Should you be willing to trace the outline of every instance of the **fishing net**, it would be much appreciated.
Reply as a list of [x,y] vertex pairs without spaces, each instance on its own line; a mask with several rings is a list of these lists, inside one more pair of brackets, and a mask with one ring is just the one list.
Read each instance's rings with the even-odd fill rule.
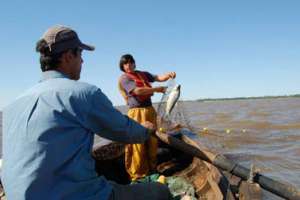
[[166,115],[167,106],[167,102],[172,90],[177,86],[175,79],[171,79],[168,83],[167,86],[167,90],[162,97],[161,100],[158,105],[157,109],[157,113],[158,117],[157,118],[157,122],[158,128],[162,128],[165,131],[171,131],[175,130],[179,128],[187,128],[191,130],[192,132],[193,128],[190,124],[190,122],[184,108],[184,102],[179,99],[181,98],[179,98],[172,111],[169,115]]
[[173,177],[167,177],[167,183],[174,200],[181,200],[185,199],[194,200],[198,199],[195,196],[195,190],[193,185],[189,183],[190,182],[182,177],[171,176]]

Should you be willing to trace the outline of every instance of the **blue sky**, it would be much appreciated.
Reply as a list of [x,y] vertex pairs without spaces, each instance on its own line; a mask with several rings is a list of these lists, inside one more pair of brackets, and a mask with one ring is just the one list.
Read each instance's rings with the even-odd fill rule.
[[[41,75],[38,60],[38,55],[35,51],[35,43],[49,26],[57,24],[64,24],[77,30],[81,40],[96,46],[96,51],[83,53],[84,62],[81,80],[99,86],[115,105],[125,104],[117,89],[117,80],[121,73],[118,68],[118,62],[121,55],[125,53],[130,53],[134,55],[139,69],[150,71],[155,74],[159,74],[170,71],[176,71],[178,76],[177,80],[182,86],[182,100],[204,98],[254,96],[295,94],[300,92],[300,16],[299,12],[300,1],[281,1],[277,0],[225,1],[178,0],[118,1],[113,0],[107,1],[93,0],[81,1],[56,1],[5,1],[1,3],[0,12],[0,22],[1,26],[0,37],[0,65],[1,69],[0,78],[0,110],[25,90],[29,88],[39,80]],[[162,95],[155,95],[154,100],[158,101]]]

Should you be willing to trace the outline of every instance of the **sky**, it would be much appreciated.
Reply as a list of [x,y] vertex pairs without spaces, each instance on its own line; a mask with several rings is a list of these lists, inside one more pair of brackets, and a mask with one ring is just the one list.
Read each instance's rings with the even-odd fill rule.
[[[35,45],[47,28],[57,24],[65,25],[74,28],[83,42],[96,46],[96,50],[92,52],[83,52],[84,62],[80,81],[88,82],[97,86],[107,95],[114,105],[123,105],[124,101],[118,91],[117,84],[118,77],[122,74],[117,65],[122,54],[131,53],[135,58],[138,69],[148,71],[154,74],[162,74],[174,70],[177,74],[176,82],[182,85],[181,100],[193,100],[201,98],[218,98],[300,94],[300,16],[299,11],[300,1],[294,0],[254,0],[248,1],[234,0],[212,0],[208,1],[200,0],[136,0],[118,1],[114,0],[106,1],[98,0],[74,1],[2,1],[0,9],[0,70],[0,111],[6,105],[10,103],[20,94],[34,85],[40,80],[41,74],[39,63],[39,56],[35,51]],[[162,97],[157,93],[152,100],[157,101]]]

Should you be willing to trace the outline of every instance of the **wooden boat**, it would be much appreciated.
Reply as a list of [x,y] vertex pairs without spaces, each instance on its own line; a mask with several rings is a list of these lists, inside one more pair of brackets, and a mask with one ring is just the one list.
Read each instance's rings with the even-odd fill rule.
[[[218,169],[211,164],[198,158],[189,155],[181,151],[175,149],[161,142],[158,154],[158,162],[157,171],[161,174],[167,176],[177,176],[182,177],[194,186],[196,198],[203,200],[222,200],[245,199],[257,200],[261,199],[261,188],[256,184],[251,184]],[[111,143],[104,145],[96,144],[93,151],[93,155],[96,160],[96,167],[97,171],[100,175],[104,175],[107,179],[115,181],[122,184],[128,184],[129,182],[128,176],[124,167],[124,145],[120,143]],[[175,135],[186,143],[205,151],[208,156],[213,156],[216,155],[208,151],[203,147],[193,141],[192,139],[185,135]]]
[[[219,169],[224,169],[228,170],[228,161],[222,159],[222,156],[211,152],[202,146],[196,143],[187,135],[177,135],[170,137],[182,144],[181,148],[175,148],[175,143],[169,142],[170,146],[162,143],[161,142],[158,154],[158,164],[157,171],[161,174],[167,176],[178,176],[183,178],[193,185],[195,192],[197,198],[201,200],[258,200],[262,199],[261,188],[257,183],[242,180],[240,177],[252,177],[251,174],[248,176],[244,175],[252,171],[235,164],[232,173]],[[96,161],[96,171],[107,178],[121,184],[129,184],[130,182],[124,167],[124,149],[125,145],[120,143],[109,142],[104,145],[102,141],[94,146],[92,154]],[[286,199],[296,200],[300,198],[300,193],[297,188],[290,185],[286,185],[257,173],[255,181],[259,182],[266,189]],[[5,195],[0,182],[0,200],[6,200]],[[193,147],[188,151],[184,150],[183,146]],[[204,153],[206,157],[202,160],[199,152]],[[210,162],[212,161],[220,161],[219,157],[223,163],[218,162]],[[166,142],[164,138],[159,136],[161,140]],[[240,174],[238,178],[232,174]],[[208,162],[203,160],[211,160]],[[190,156],[195,154],[195,157]],[[218,169],[214,165],[219,167]]]
[[[161,174],[167,176],[178,176],[183,178],[194,186],[196,198],[203,200],[234,200],[239,199],[248,200],[257,200],[261,199],[261,192],[260,187],[256,184],[251,184],[218,169],[211,164],[198,158],[189,155],[181,151],[175,149],[165,144],[161,143],[158,155],[158,162],[157,171]],[[130,182],[124,167],[124,149],[125,145],[121,143],[111,142],[102,142],[94,145],[93,152],[93,156],[96,161],[96,169],[99,175],[103,175],[109,180],[115,181],[121,184],[129,184]],[[215,154],[211,153],[188,137],[184,135],[177,135],[176,138],[180,138],[184,142],[202,150],[209,156],[215,156]],[[0,191],[0,199],[5,200],[6,198],[1,184]]]
[[[297,188],[290,185],[283,184],[260,174],[252,174],[251,170],[245,168],[236,164],[232,165],[234,162],[227,160],[220,154],[212,153],[204,147],[196,143],[190,138],[189,134],[168,136],[158,134],[158,137],[167,144],[161,142],[158,154],[158,162],[157,171],[161,174],[167,176],[178,176],[183,178],[193,185],[197,199],[206,200],[258,200],[262,199],[262,193],[260,185],[265,189],[273,193],[286,199],[297,200],[300,198],[300,193]],[[124,167],[124,144],[112,142],[105,142],[101,139],[102,142],[95,144],[92,153],[96,162],[96,170],[99,175],[103,175],[109,180],[122,184],[129,184],[130,182]],[[5,195],[0,181],[0,200],[6,200]],[[220,169],[229,170],[224,172]],[[248,181],[243,180],[248,178]],[[253,182],[258,182],[258,184]]]

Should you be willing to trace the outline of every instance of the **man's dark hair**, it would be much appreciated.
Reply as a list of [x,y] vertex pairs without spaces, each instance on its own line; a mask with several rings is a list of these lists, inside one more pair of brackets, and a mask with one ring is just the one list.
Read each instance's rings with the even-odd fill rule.
[[123,55],[120,59],[119,66],[121,71],[125,72],[123,66],[125,64],[130,63],[135,64],[135,61],[132,55],[128,54]]
[[71,50],[72,54],[75,56],[77,56],[78,52],[78,48],[72,49],[67,50],[59,53],[53,54],[50,51],[49,47],[47,43],[44,39],[42,39],[38,41],[36,45],[36,51],[40,53],[40,61],[41,69],[44,73],[44,71],[53,70],[57,69],[61,61],[60,60],[63,54],[68,51]]

